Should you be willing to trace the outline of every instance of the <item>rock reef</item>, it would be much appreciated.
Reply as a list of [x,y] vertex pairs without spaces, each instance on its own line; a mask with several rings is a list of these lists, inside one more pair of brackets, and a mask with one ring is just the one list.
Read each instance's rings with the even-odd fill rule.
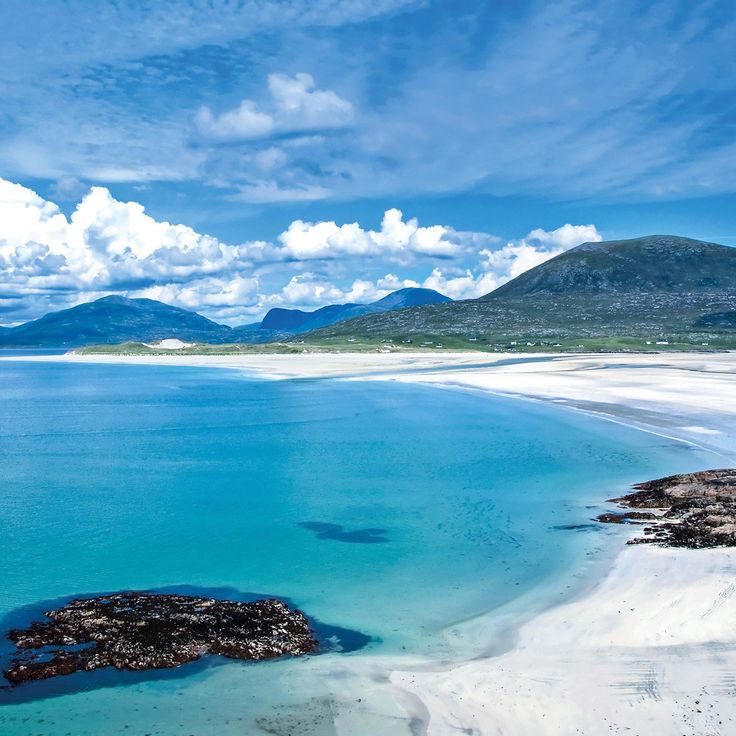
[[634,485],[635,492],[610,501],[630,509],[651,509],[651,511],[632,511],[602,514],[596,518],[603,523],[644,523],[643,536],[630,539],[628,544],[653,543],[674,547],[705,548],[723,546],[736,546],[736,469],[719,469],[670,476]]
[[122,592],[115,594],[74,600],[61,608],[44,613],[49,621],[32,623],[27,629],[12,629],[7,636],[24,654],[14,659],[4,676],[10,683],[15,684],[108,667],[124,670],[142,670],[177,667],[209,654],[243,660],[262,660],[286,655],[299,656],[317,651],[319,645],[305,615],[276,599],[266,599],[248,603],[192,596],[143,592]]

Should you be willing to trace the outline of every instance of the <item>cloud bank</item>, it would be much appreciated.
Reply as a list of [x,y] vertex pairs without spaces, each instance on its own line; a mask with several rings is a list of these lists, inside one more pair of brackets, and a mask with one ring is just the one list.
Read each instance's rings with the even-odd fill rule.
[[140,203],[117,201],[105,187],[91,187],[68,218],[57,206],[26,187],[0,178],[0,316],[0,323],[14,323],[109,293],[144,296],[176,304],[231,323],[255,320],[272,306],[315,307],[334,302],[370,302],[402,287],[424,285],[456,299],[478,297],[527,269],[581,242],[602,239],[594,225],[565,225],[553,231],[533,230],[523,239],[506,242],[487,233],[460,232],[446,225],[421,226],[416,218],[406,218],[399,209],[387,209],[376,231],[351,223],[293,221],[275,240],[229,244],[184,225],[155,220]]

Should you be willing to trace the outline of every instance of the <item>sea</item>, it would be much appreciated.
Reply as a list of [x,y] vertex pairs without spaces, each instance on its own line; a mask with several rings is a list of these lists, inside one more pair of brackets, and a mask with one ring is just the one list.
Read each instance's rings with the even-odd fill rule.
[[[573,595],[604,569],[632,529],[601,525],[592,520],[635,481],[707,466],[708,460],[690,445],[560,407],[466,391],[377,380],[264,380],[233,369],[27,361],[0,362],[0,664],[14,654],[6,631],[27,624],[72,598],[124,590],[178,591],[241,600],[279,596],[306,613],[326,643],[324,654],[252,663],[210,657],[174,670],[136,673],[99,670],[11,688],[0,677],[0,733],[4,736],[196,735],[267,734],[314,736],[423,733],[422,712],[391,685],[391,670],[421,666],[447,666],[465,657],[486,655],[512,645],[508,612],[519,622],[564,595]],[[506,614],[495,641],[463,638],[465,624]]]

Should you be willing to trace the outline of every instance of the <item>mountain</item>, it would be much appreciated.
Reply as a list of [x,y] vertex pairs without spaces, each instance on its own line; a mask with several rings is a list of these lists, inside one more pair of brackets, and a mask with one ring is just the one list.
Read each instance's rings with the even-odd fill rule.
[[124,342],[150,342],[168,338],[176,338],[188,342],[221,343],[260,343],[283,338],[307,329],[328,324],[357,315],[402,308],[409,305],[443,301],[448,299],[432,290],[408,288],[397,291],[370,305],[330,305],[314,312],[278,309],[271,310],[263,322],[233,327],[222,325],[196,313],[149,299],[131,299],[119,296],[108,296],[64,310],[50,313],[41,318],[12,328],[0,327],[0,345],[72,347],[95,344],[116,344]]
[[50,313],[36,320],[11,328],[0,334],[0,343],[18,346],[37,345],[72,346],[99,343],[111,344],[129,341],[151,341],[173,337],[188,341],[225,342],[230,334],[230,328],[216,323],[198,314],[149,299],[130,299],[118,296],[108,296],[72,308]]
[[536,294],[607,294],[632,292],[649,293],[716,291],[733,288],[736,271],[736,248],[676,236],[656,235],[628,240],[586,243],[563,253],[526,272],[482,298],[518,297]]
[[413,307],[442,303],[447,303],[452,301],[450,298],[432,289],[416,287],[407,287],[391,293],[379,300],[369,305],[377,311],[393,311]]
[[479,299],[426,306],[394,313],[368,315],[309,333],[308,340],[338,343],[348,337],[371,340],[448,339],[500,346],[521,341],[555,345],[560,341],[582,338],[599,340],[622,336],[648,338],[675,336],[701,344],[731,329],[732,313],[736,308],[736,248],[668,235],[656,235],[628,240],[585,243],[543,263]]
[[448,302],[449,298],[431,289],[407,287],[396,291],[375,302],[367,304],[352,304],[330,305],[311,312],[292,309],[272,308],[261,322],[261,329],[294,333],[301,333],[367,314],[374,314],[403,309],[410,307]]

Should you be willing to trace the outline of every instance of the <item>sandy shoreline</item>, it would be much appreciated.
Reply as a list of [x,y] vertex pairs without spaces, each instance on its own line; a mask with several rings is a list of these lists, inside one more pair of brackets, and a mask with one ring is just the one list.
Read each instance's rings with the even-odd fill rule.
[[[438,670],[394,671],[390,680],[398,690],[397,705],[422,712],[423,731],[431,736],[457,733],[507,735],[567,734],[730,734],[736,730],[736,549],[680,550],[627,546],[623,546],[609,574],[582,596],[547,610],[522,626],[515,646],[506,653]],[[415,382],[477,390],[557,403],[694,443],[715,453],[712,467],[736,464],[736,354],[562,355],[404,354],[347,354],[137,357],[99,356],[35,356],[31,360],[209,366],[231,368],[270,378],[354,377]]]
[[736,703],[733,672],[736,661],[736,634],[733,623],[736,612],[736,555],[733,550],[677,550],[630,546],[619,555],[609,575],[585,596],[549,610],[522,627],[514,649],[494,658],[477,660],[438,672],[394,672],[391,681],[419,697],[430,714],[428,734],[597,734],[620,733],[653,734],[729,734],[736,725]]

